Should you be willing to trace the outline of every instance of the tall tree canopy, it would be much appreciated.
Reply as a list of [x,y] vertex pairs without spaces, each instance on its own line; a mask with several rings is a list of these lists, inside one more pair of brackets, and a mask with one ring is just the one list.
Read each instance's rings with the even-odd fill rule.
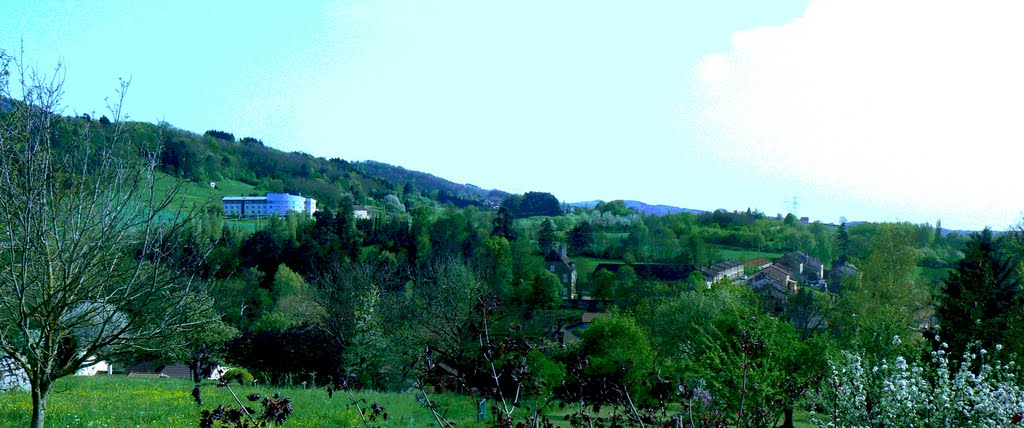
[[521,196],[517,195],[511,195],[502,202],[501,206],[508,209],[517,217],[522,218],[534,216],[557,216],[561,214],[561,208],[558,199],[549,193],[543,192],[528,192]]
[[987,228],[980,232],[972,234],[963,251],[964,255],[943,285],[936,314],[939,322],[941,340],[949,345],[950,354],[955,357],[962,354],[972,342],[978,342],[983,349],[1004,343],[1013,318],[1023,308],[1020,294],[1021,278],[1017,269],[1017,259],[1004,251],[1004,239],[994,238],[991,230]]

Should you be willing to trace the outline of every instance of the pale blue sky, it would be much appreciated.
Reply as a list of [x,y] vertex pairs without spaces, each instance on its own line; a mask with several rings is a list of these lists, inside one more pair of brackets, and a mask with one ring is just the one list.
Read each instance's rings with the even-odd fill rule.
[[[45,69],[61,59],[66,66],[66,113],[103,113],[103,99],[112,94],[119,76],[133,78],[125,109],[133,120],[164,121],[198,133],[211,128],[259,138],[274,148],[353,160],[376,160],[431,173],[455,181],[515,192],[546,190],[565,201],[632,199],[702,209],[754,207],[771,214],[787,211],[786,200],[799,197],[798,214],[832,223],[838,218],[932,222],[940,218],[946,227],[1003,229],[1019,220],[1024,201],[1012,185],[1013,174],[993,174],[1002,160],[1018,156],[1021,132],[1013,123],[1021,106],[1011,100],[1016,63],[999,49],[1012,48],[1019,11],[1009,2],[982,2],[971,10],[934,8],[919,0],[901,2],[820,0],[806,1],[626,2],[574,1],[372,1],[358,2],[10,2],[3,7],[0,48],[16,51],[22,39],[28,61]],[[981,36],[941,38],[969,18]],[[936,76],[933,71],[964,63],[973,64]],[[942,123],[965,122],[947,130]],[[1009,69],[999,76],[985,70]]]

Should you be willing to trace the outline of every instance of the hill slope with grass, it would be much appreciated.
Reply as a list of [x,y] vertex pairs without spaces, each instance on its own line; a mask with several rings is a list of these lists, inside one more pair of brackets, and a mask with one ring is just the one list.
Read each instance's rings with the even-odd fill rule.
[[[144,147],[160,147],[158,168],[165,174],[190,181],[189,192],[197,201],[216,196],[264,194],[268,192],[300,194],[317,198],[319,207],[337,209],[347,195],[356,203],[365,204],[391,195],[459,206],[494,206],[509,195],[504,192],[455,183],[433,175],[375,161],[353,162],[338,158],[327,159],[300,152],[284,152],[265,145],[261,140],[251,137],[236,139],[231,133],[213,130],[200,135],[165,123],[130,122],[125,124],[126,137]],[[115,124],[84,116],[68,120],[79,121],[99,136],[112,134]]]

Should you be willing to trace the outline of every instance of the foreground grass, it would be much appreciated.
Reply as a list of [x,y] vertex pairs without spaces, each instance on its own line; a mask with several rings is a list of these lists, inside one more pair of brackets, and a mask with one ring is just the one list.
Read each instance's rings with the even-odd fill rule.
[[[68,377],[57,382],[48,402],[47,427],[140,427],[193,428],[198,426],[200,410],[212,409],[221,404],[237,406],[227,389],[210,386],[203,389],[204,404],[197,407],[190,394],[193,385],[187,380],[116,376]],[[339,391],[329,400],[324,389],[308,390],[297,388],[272,389],[232,386],[236,393],[247,404],[246,395],[256,392],[263,394],[279,391],[293,400],[294,412],[285,427],[343,427],[362,426],[347,394]],[[382,404],[390,415],[386,427],[421,427],[434,425],[432,415],[418,403],[412,393],[390,393],[363,392],[355,394],[356,398]],[[30,395],[26,392],[0,394],[0,426],[7,427],[29,426],[32,408]],[[476,423],[476,405],[471,397],[446,394],[431,398],[448,411],[448,417],[462,427],[483,426]]]
[[[203,388],[203,406],[196,406],[190,394],[193,384],[187,380],[116,376],[70,377],[59,380],[49,400],[47,426],[64,428],[133,427],[193,428],[198,426],[200,411],[223,405],[237,406],[227,389],[209,386]],[[324,389],[283,388],[277,389],[236,386],[232,389],[248,405],[245,396],[255,392],[263,394],[280,391],[283,396],[292,397],[294,412],[284,426],[297,428],[330,427],[363,427],[349,395],[342,390],[329,399]],[[389,417],[381,426],[399,428],[436,426],[433,416],[417,400],[413,392],[389,393],[366,391],[353,394],[365,410],[368,402],[384,405]],[[431,396],[448,419],[460,427],[484,427],[476,421],[477,407],[474,397],[452,394],[438,394]],[[31,417],[31,398],[27,392],[0,394],[0,427],[29,426]],[[564,419],[570,409],[551,406],[545,412],[557,427],[568,427]],[[811,427],[804,412],[797,412],[796,427]],[[601,414],[611,414],[607,408]]]

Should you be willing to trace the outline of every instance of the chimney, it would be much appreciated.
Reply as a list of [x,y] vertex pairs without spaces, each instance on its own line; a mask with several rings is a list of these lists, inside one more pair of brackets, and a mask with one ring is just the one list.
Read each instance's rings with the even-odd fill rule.
[[559,249],[559,256],[563,259],[567,259],[567,248],[564,246],[560,246]]

